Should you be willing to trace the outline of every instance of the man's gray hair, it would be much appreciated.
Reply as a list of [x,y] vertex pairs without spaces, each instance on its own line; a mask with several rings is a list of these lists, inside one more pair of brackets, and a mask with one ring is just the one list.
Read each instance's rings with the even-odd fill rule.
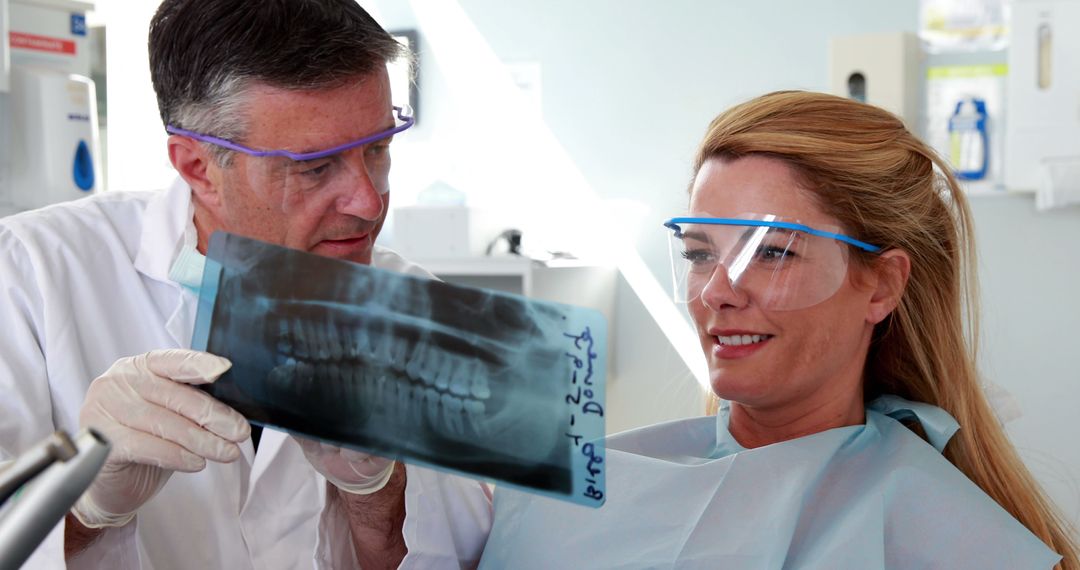
[[[244,137],[250,117],[244,116],[246,94],[254,84],[296,90],[332,88],[374,73],[407,52],[354,0],[164,0],[151,22],[149,40],[151,75],[163,124],[239,142]],[[232,152],[215,145],[208,145],[220,165],[228,166]]]

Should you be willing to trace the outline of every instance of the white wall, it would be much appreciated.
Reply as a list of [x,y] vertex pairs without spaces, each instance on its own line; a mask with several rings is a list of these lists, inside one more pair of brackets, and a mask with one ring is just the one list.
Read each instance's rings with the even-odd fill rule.
[[972,200],[979,249],[983,331],[979,366],[986,378],[1002,386],[1018,398],[1024,415],[1008,424],[1008,431],[1029,467],[1075,524],[1080,523],[1080,447],[1077,443],[1077,405],[1080,401],[1080,350],[1076,328],[1080,321],[1080,254],[1073,245],[1080,242],[1080,209],[1035,213],[1031,196],[979,196]]
[[[398,205],[413,201],[422,187],[441,179],[467,191],[472,205],[505,209],[508,220],[520,217],[537,238],[559,246],[580,247],[580,215],[597,216],[605,206],[629,212],[616,232],[591,236],[599,252],[632,243],[661,284],[666,277],[666,248],[659,221],[682,210],[691,154],[711,117],[732,104],[767,91],[784,88],[827,90],[827,45],[832,35],[917,29],[917,0],[646,1],[642,0],[459,0],[364,0],[388,28],[420,28],[422,54],[420,123],[395,150],[394,198]],[[1080,318],[1080,258],[1073,244],[1080,243],[1080,211],[1034,214],[1030,196],[975,198],[984,300],[983,371],[1015,395],[1025,415],[1009,425],[1009,432],[1036,474],[1074,521],[1080,522],[1080,448],[1075,444],[1074,407],[1080,400],[1080,355],[1071,326]],[[147,79],[124,85],[119,75],[129,69],[113,63],[119,49],[134,61],[144,44],[151,0],[124,4],[128,24],[109,28],[110,176],[116,188],[161,178],[141,171],[165,150]],[[654,395],[653,399],[618,397],[609,403],[629,408],[644,422],[691,412],[687,383],[664,379],[663,363],[678,358],[667,353],[653,362],[654,384],[635,386],[631,392]],[[513,99],[495,63],[540,63],[542,117],[528,117],[529,103]],[[631,334],[624,330],[616,348],[644,353],[651,341]],[[146,62],[121,64],[143,73]],[[155,145],[159,147],[148,159],[137,153]],[[122,151],[117,141],[133,141]]]
[[122,0],[96,0],[95,21],[103,22],[106,28],[107,97],[109,113],[106,145],[108,149],[107,177],[110,191],[121,191],[159,189],[167,187],[175,176],[168,159],[165,142],[167,138],[157,110],[157,105],[150,80],[147,44],[149,23],[159,3],[155,0],[126,1]]

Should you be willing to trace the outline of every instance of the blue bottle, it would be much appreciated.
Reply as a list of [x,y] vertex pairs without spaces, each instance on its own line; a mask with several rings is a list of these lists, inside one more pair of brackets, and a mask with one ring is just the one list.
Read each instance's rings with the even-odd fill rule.
[[967,97],[957,102],[953,115],[949,119],[948,127],[950,138],[950,160],[956,176],[963,180],[982,180],[987,176],[988,167],[989,146],[988,142],[986,105],[984,100],[976,97]]

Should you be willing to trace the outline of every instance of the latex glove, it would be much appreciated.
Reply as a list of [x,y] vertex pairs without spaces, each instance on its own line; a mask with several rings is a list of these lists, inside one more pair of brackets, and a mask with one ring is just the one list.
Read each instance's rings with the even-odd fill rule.
[[339,447],[300,437],[292,436],[299,444],[308,460],[319,473],[341,490],[354,494],[369,494],[379,491],[387,484],[394,470],[395,461],[346,448]]
[[98,429],[112,442],[112,449],[101,471],[71,511],[82,524],[90,528],[121,526],[128,523],[139,508],[159,491],[174,471],[197,472],[205,467],[206,461],[231,462],[242,456],[238,444],[250,437],[250,425],[239,413],[192,386],[213,382],[232,365],[228,360],[208,353],[177,349],[155,351],[119,360],[91,384],[80,413],[80,426]]

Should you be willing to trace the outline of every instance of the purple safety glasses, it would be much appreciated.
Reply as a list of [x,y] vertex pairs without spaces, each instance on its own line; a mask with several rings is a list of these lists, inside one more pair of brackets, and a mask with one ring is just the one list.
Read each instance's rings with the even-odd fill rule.
[[171,125],[166,125],[166,131],[172,134],[185,136],[199,141],[208,143],[256,157],[282,156],[295,161],[305,161],[323,158],[360,146],[388,138],[413,126],[415,120],[408,105],[392,107],[396,113],[396,125],[391,128],[360,139],[339,145],[328,149],[303,153],[297,153],[285,150],[257,150],[220,138],[184,129]]

